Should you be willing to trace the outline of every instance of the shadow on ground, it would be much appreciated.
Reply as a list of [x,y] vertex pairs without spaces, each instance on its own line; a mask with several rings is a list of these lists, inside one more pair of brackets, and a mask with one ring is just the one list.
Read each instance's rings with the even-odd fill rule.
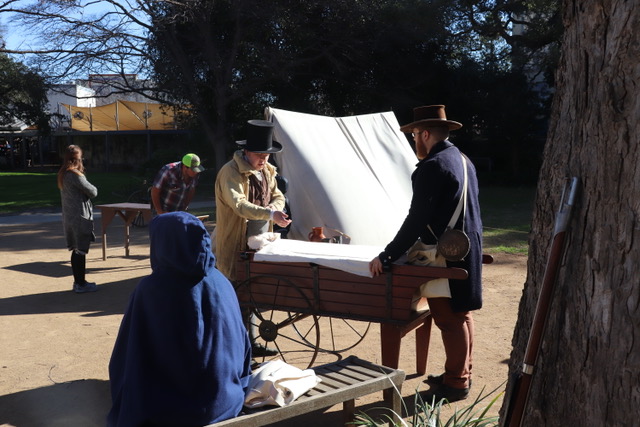
[[88,379],[56,384],[45,387],[0,396],[0,425],[8,425],[20,427],[85,427],[102,426],[106,425],[106,416],[110,408],[110,395],[109,382],[104,380]]
[[89,312],[86,316],[100,316],[118,314],[123,314],[132,291],[143,276],[130,279],[98,285],[99,292],[95,293],[96,298],[91,298],[92,295],[82,295],[73,294],[72,290],[19,296],[0,299],[0,316],[34,314]]

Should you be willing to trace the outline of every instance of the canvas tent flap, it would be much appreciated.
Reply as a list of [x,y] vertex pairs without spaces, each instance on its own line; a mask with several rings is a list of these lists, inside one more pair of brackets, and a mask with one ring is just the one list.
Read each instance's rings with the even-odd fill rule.
[[407,214],[412,194],[410,177],[417,160],[393,113],[389,112],[338,118],[306,114],[271,108],[265,110],[266,118],[275,124],[274,138],[284,146],[283,151],[274,156],[281,174],[289,180],[289,187],[286,195],[289,199],[293,221],[289,237],[305,241],[312,227],[321,226],[339,230],[351,237],[351,243],[362,245],[385,245],[392,240]]
[[148,103],[128,101],[117,101],[113,103],[98,107],[80,107],[62,104],[69,112],[71,119],[71,129],[79,131],[125,131],[148,130],[168,130],[175,129],[175,112],[172,108],[156,103]]

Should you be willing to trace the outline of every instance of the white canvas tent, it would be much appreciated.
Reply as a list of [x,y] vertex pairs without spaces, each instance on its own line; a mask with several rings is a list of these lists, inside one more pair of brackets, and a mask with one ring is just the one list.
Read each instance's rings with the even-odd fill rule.
[[384,246],[391,241],[408,212],[412,192],[410,178],[417,160],[404,134],[399,131],[399,125],[393,112],[389,112],[338,118],[306,114],[271,108],[265,110],[266,118],[275,124],[274,139],[283,144],[284,150],[275,156],[279,167],[279,172],[289,180],[288,196],[294,222],[288,237],[305,241],[312,227],[321,226],[339,230],[350,236],[352,244]]

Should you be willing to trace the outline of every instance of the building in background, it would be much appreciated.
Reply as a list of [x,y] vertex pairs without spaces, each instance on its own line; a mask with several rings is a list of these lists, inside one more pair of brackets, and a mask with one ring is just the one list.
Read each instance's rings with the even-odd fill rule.
[[47,109],[50,115],[51,135],[40,135],[37,129],[28,127],[23,123],[17,123],[9,129],[0,130],[0,168],[20,169],[35,166],[55,166],[59,165],[61,149],[70,144],[82,145],[88,167],[105,171],[112,170],[132,169],[151,159],[154,152],[162,149],[179,151],[190,133],[179,119],[189,115],[186,111],[162,104],[151,98],[150,81],[137,79],[137,75],[91,74],[88,79],[55,85],[49,88]]

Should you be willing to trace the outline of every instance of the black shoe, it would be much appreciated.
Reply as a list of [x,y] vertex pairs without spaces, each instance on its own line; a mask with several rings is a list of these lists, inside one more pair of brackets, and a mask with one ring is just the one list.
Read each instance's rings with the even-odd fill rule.
[[[443,374],[437,375],[429,374],[427,377],[424,381],[426,383],[432,385],[442,385],[444,380],[444,373],[441,373]],[[469,388],[471,388],[472,384],[472,379],[469,379]]]
[[424,382],[429,384],[436,385],[442,385],[444,380],[444,373],[443,373],[439,375],[437,375],[429,374]]
[[466,399],[469,395],[469,388],[459,389],[454,388],[446,385],[439,385],[431,390],[420,393],[424,403],[426,403],[430,405],[439,403],[440,401],[445,400],[450,403]]
[[255,342],[252,346],[252,356],[257,357],[263,357],[274,356],[278,354],[278,350],[263,346],[262,344],[255,344]]

